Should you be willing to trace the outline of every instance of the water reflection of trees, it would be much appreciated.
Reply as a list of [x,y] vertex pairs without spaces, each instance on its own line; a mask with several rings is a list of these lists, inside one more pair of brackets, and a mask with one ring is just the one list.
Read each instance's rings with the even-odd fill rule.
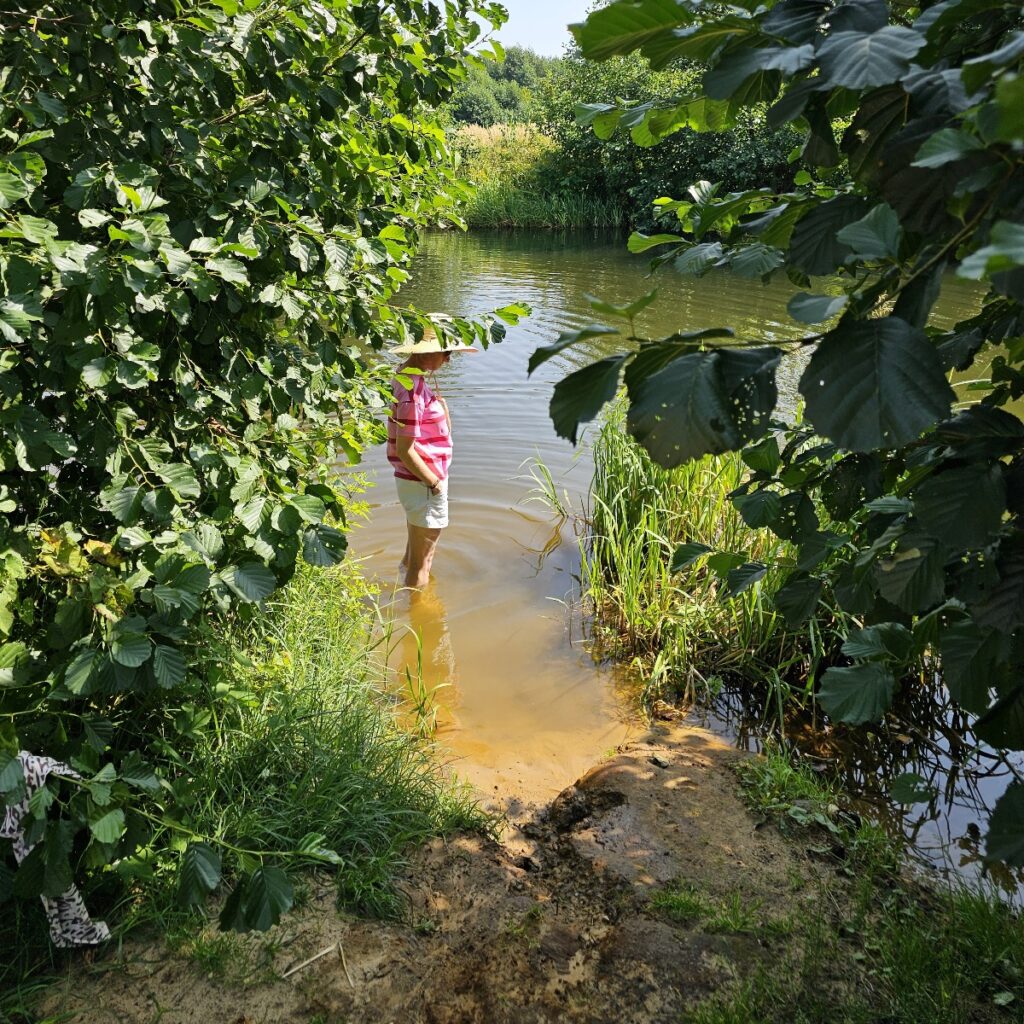
[[[1002,890],[1022,896],[1024,869],[1013,871],[1001,865],[984,866],[980,831],[998,797],[1014,777],[1024,775],[1024,759],[1011,760],[980,742],[973,733],[974,717],[957,707],[939,682],[910,687],[883,722],[857,728],[823,722],[807,712],[794,710],[787,714],[781,731],[769,697],[734,681],[726,684],[712,705],[701,712],[711,727],[730,736],[741,749],[760,751],[766,743],[784,737],[799,758],[851,794],[868,814],[895,835],[903,835],[911,854],[920,862],[940,870],[959,869],[978,875],[983,869]],[[928,801],[911,805],[895,804],[887,794],[894,778],[906,772],[919,775],[934,796]]]

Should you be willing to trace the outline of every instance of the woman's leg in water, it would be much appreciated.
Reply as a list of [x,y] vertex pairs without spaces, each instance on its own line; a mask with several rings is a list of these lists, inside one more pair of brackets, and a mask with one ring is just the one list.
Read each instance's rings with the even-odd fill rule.
[[421,527],[409,524],[408,560],[406,566],[405,586],[421,589],[427,585],[434,555],[441,530],[437,528]]
[[412,524],[407,522],[407,544],[398,569],[403,573],[406,571],[409,563],[412,544],[412,532],[413,528]]

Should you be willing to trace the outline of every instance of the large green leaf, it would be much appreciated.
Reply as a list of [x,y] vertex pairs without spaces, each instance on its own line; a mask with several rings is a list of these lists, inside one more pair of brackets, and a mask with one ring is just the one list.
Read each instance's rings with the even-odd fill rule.
[[869,259],[894,258],[898,255],[899,246],[902,235],[902,230],[895,212],[888,204],[883,203],[874,207],[860,220],[846,226],[839,230],[836,235],[837,241],[849,246],[856,257]]
[[861,197],[850,195],[842,195],[812,207],[800,217],[793,229],[788,254],[788,262],[811,276],[830,274],[853,253],[850,247],[837,239],[838,231],[859,220],[867,211],[867,205]]
[[747,350],[727,349],[689,354],[674,360],[665,367],[647,377],[629,382],[630,406],[626,421],[629,430],[660,465],[670,467],[708,453],[720,453],[737,447],[757,435],[776,402],[774,375],[781,353],[772,347]]
[[276,589],[277,581],[272,571],[265,564],[249,561],[236,566],[230,566],[221,571],[221,577],[230,589],[243,601],[252,602],[262,601]]
[[929,476],[919,485],[914,494],[915,515],[921,527],[945,544],[962,548],[975,548],[983,546],[1001,526],[1006,503],[1006,493],[1002,470],[999,465],[979,464],[947,469]]
[[848,300],[846,296],[818,295],[801,292],[791,298],[787,306],[787,311],[792,318],[801,322],[812,324],[819,323],[829,319],[841,311],[846,305]]
[[891,670],[877,661],[840,668],[829,668],[824,675],[818,696],[821,706],[831,718],[852,725],[857,725],[879,720],[891,704],[895,690],[895,679]]
[[775,604],[791,628],[797,628],[808,620],[814,613],[821,598],[824,586],[824,580],[801,572],[795,572],[788,577],[785,583],[775,594],[773,599]]
[[[792,75],[810,65],[814,57],[814,46],[807,44],[795,47],[753,47],[731,51],[716,64],[704,77],[703,83],[706,94],[713,99],[733,99],[739,88],[753,76],[768,71],[779,71]],[[774,91],[768,96],[759,98],[772,98],[779,87],[776,80]]]
[[305,561],[313,565],[324,567],[334,565],[341,561],[344,557],[347,546],[347,540],[344,533],[324,524],[317,524],[306,529],[303,533],[303,556]]
[[558,435],[576,443],[579,425],[594,419],[604,405],[614,397],[618,386],[619,376],[626,356],[610,356],[571,374],[556,384],[550,406],[551,419]]
[[997,680],[996,666],[1006,659],[1007,651],[1006,637],[1001,633],[983,631],[970,619],[953,623],[939,633],[943,679],[953,698],[970,713],[981,714],[989,708],[989,689]]
[[568,26],[579,44],[583,57],[594,60],[603,60],[616,55],[628,53],[661,36],[663,31],[688,22],[691,16],[685,7],[672,0],[618,0],[597,10],[584,22]]
[[878,561],[875,575],[879,591],[886,600],[908,613],[922,612],[941,602],[945,594],[945,582],[941,552],[932,539],[922,535],[907,535],[893,555]]
[[990,860],[1004,862],[1014,867],[1024,866],[1024,783],[1014,780],[998,800],[989,820],[989,828],[986,840],[986,855]]
[[110,651],[112,659],[118,664],[131,668],[138,667],[148,661],[153,650],[153,646],[151,640],[143,634],[135,632],[121,632],[116,635],[112,641]]
[[560,333],[558,340],[549,346],[542,346],[535,350],[528,361],[528,375],[532,373],[537,367],[564,350],[588,340],[618,333],[617,329],[606,326],[594,324],[575,331]]
[[182,857],[178,880],[177,901],[182,906],[201,904],[220,882],[222,869],[221,859],[218,853],[206,842],[190,842]]
[[820,46],[817,54],[823,78],[829,85],[857,89],[881,86],[898,81],[909,70],[911,60],[926,43],[924,36],[903,26],[888,25],[871,32],[853,31],[833,32]]
[[846,318],[824,338],[812,357],[800,381],[800,390],[806,400],[807,416],[818,432],[851,450],[864,452],[882,448],[893,448],[917,439],[923,431],[948,415],[954,396],[935,350],[922,331],[894,317],[858,321]]
[[284,872],[273,866],[264,866],[255,871],[250,877],[241,879],[226,902],[220,917],[220,927],[225,930],[245,931],[254,930],[264,931],[279,922],[281,914],[290,909],[294,899],[292,886]]
[[119,807],[98,815],[94,818],[90,817],[89,825],[91,833],[97,842],[108,844],[116,842],[124,832],[125,820],[124,812]]
[[178,649],[159,643],[155,645],[153,656],[153,669],[156,680],[161,687],[168,689],[178,685],[185,679],[186,671],[186,663],[183,654]]

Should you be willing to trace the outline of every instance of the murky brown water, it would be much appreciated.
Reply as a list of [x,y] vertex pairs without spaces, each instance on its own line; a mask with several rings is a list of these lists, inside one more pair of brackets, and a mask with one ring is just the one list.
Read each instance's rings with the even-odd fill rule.
[[[720,272],[696,280],[665,271],[648,279],[646,258],[629,256],[621,240],[595,234],[518,233],[437,234],[428,240],[402,298],[423,308],[471,316],[512,301],[530,302],[535,312],[486,353],[456,357],[437,377],[452,410],[455,447],[450,488],[451,524],[441,538],[432,590],[410,610],[408,596],[400,593],[391,605],[395,644],[391,660],[398,687],[434,691],[439,740],[452,751],[459,773],[481,790],[522,802],[548,799],[641,725],[619,674],[594,663],[585,647],[573,605],[579,561],[576,537],[536,498],[528,464],[537,457],[552,471],[558,489],[577,508],[587,491],[591,470],[586,441],[576,450],[555,435],[547,413],[553,382],[602,353],[602,345],[583,346],[545,364],[529,379],[525,370],[530,353],[560,332],[602,319],[587,306],[586,293],[620,303],[658,287],[660,296],[638,319],[640,332],[655,338],[679,330],[728,325],[742,338],[763,342],[800,336],[804,329],[790,320],[784,307],[795,289],[782,278],[767,287]],[[1006,780],[960,776],[951,782],[943,775],[950,797],[940,806],[911,813],[904,825],[933,861],[957,860],[958,843],[970,845],[982,805],[995,799]],[[405,523],[381,448],[370,453],[364,468],[377,483],[368,496],[373,507],[368,523],[352,534],[353,551],[384,588],[393,588],[405,540]],[[946,327],[974,308],[977,292],[969,283],[948,279],[933,322]],[[748,746],[759,741],[733,713],[712,717],[711,726]],[[781,391],[792,400],[800,370],[795,361],[781,373]],[[912,751],[889,770],[927,772]],[[861,783],[867,769],[855,758]]]

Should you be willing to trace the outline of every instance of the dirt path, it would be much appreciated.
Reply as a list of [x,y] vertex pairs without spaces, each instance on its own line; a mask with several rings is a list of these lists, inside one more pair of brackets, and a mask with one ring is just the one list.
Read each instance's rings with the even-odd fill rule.
[[[811,909],[815,866],[744,808],[730,765],[743,756],[700,730],[660,726],[585,775],[542,812],[521,823],[503,844],[475,836],[434,843],[415,853],[402,886],[410,900],[405,923],[364,922],[337,915],[329,883],[271,935],[238,939],[236,980],[207,975],[197,961],[163,954],[139,939],[93,965],[75,970],[48,1000],[48,1012],[71,1011],[70,1020],[100,1024],[318,1024],[412,1022],[427,1024],[526,1024],[557,1021],[632,1024],[678,1021],[680,1011],[751,965],[753,959],[777,957],[787,941],[785,922]],[[737,932],[679,920],[650,903],[653,895],[679,882],[692,887],[705,899],[753,913],[758,926]],[[328,947],[331,952],[284,979],[290,969]],[[256,974],[244,967],[264,962]]]

